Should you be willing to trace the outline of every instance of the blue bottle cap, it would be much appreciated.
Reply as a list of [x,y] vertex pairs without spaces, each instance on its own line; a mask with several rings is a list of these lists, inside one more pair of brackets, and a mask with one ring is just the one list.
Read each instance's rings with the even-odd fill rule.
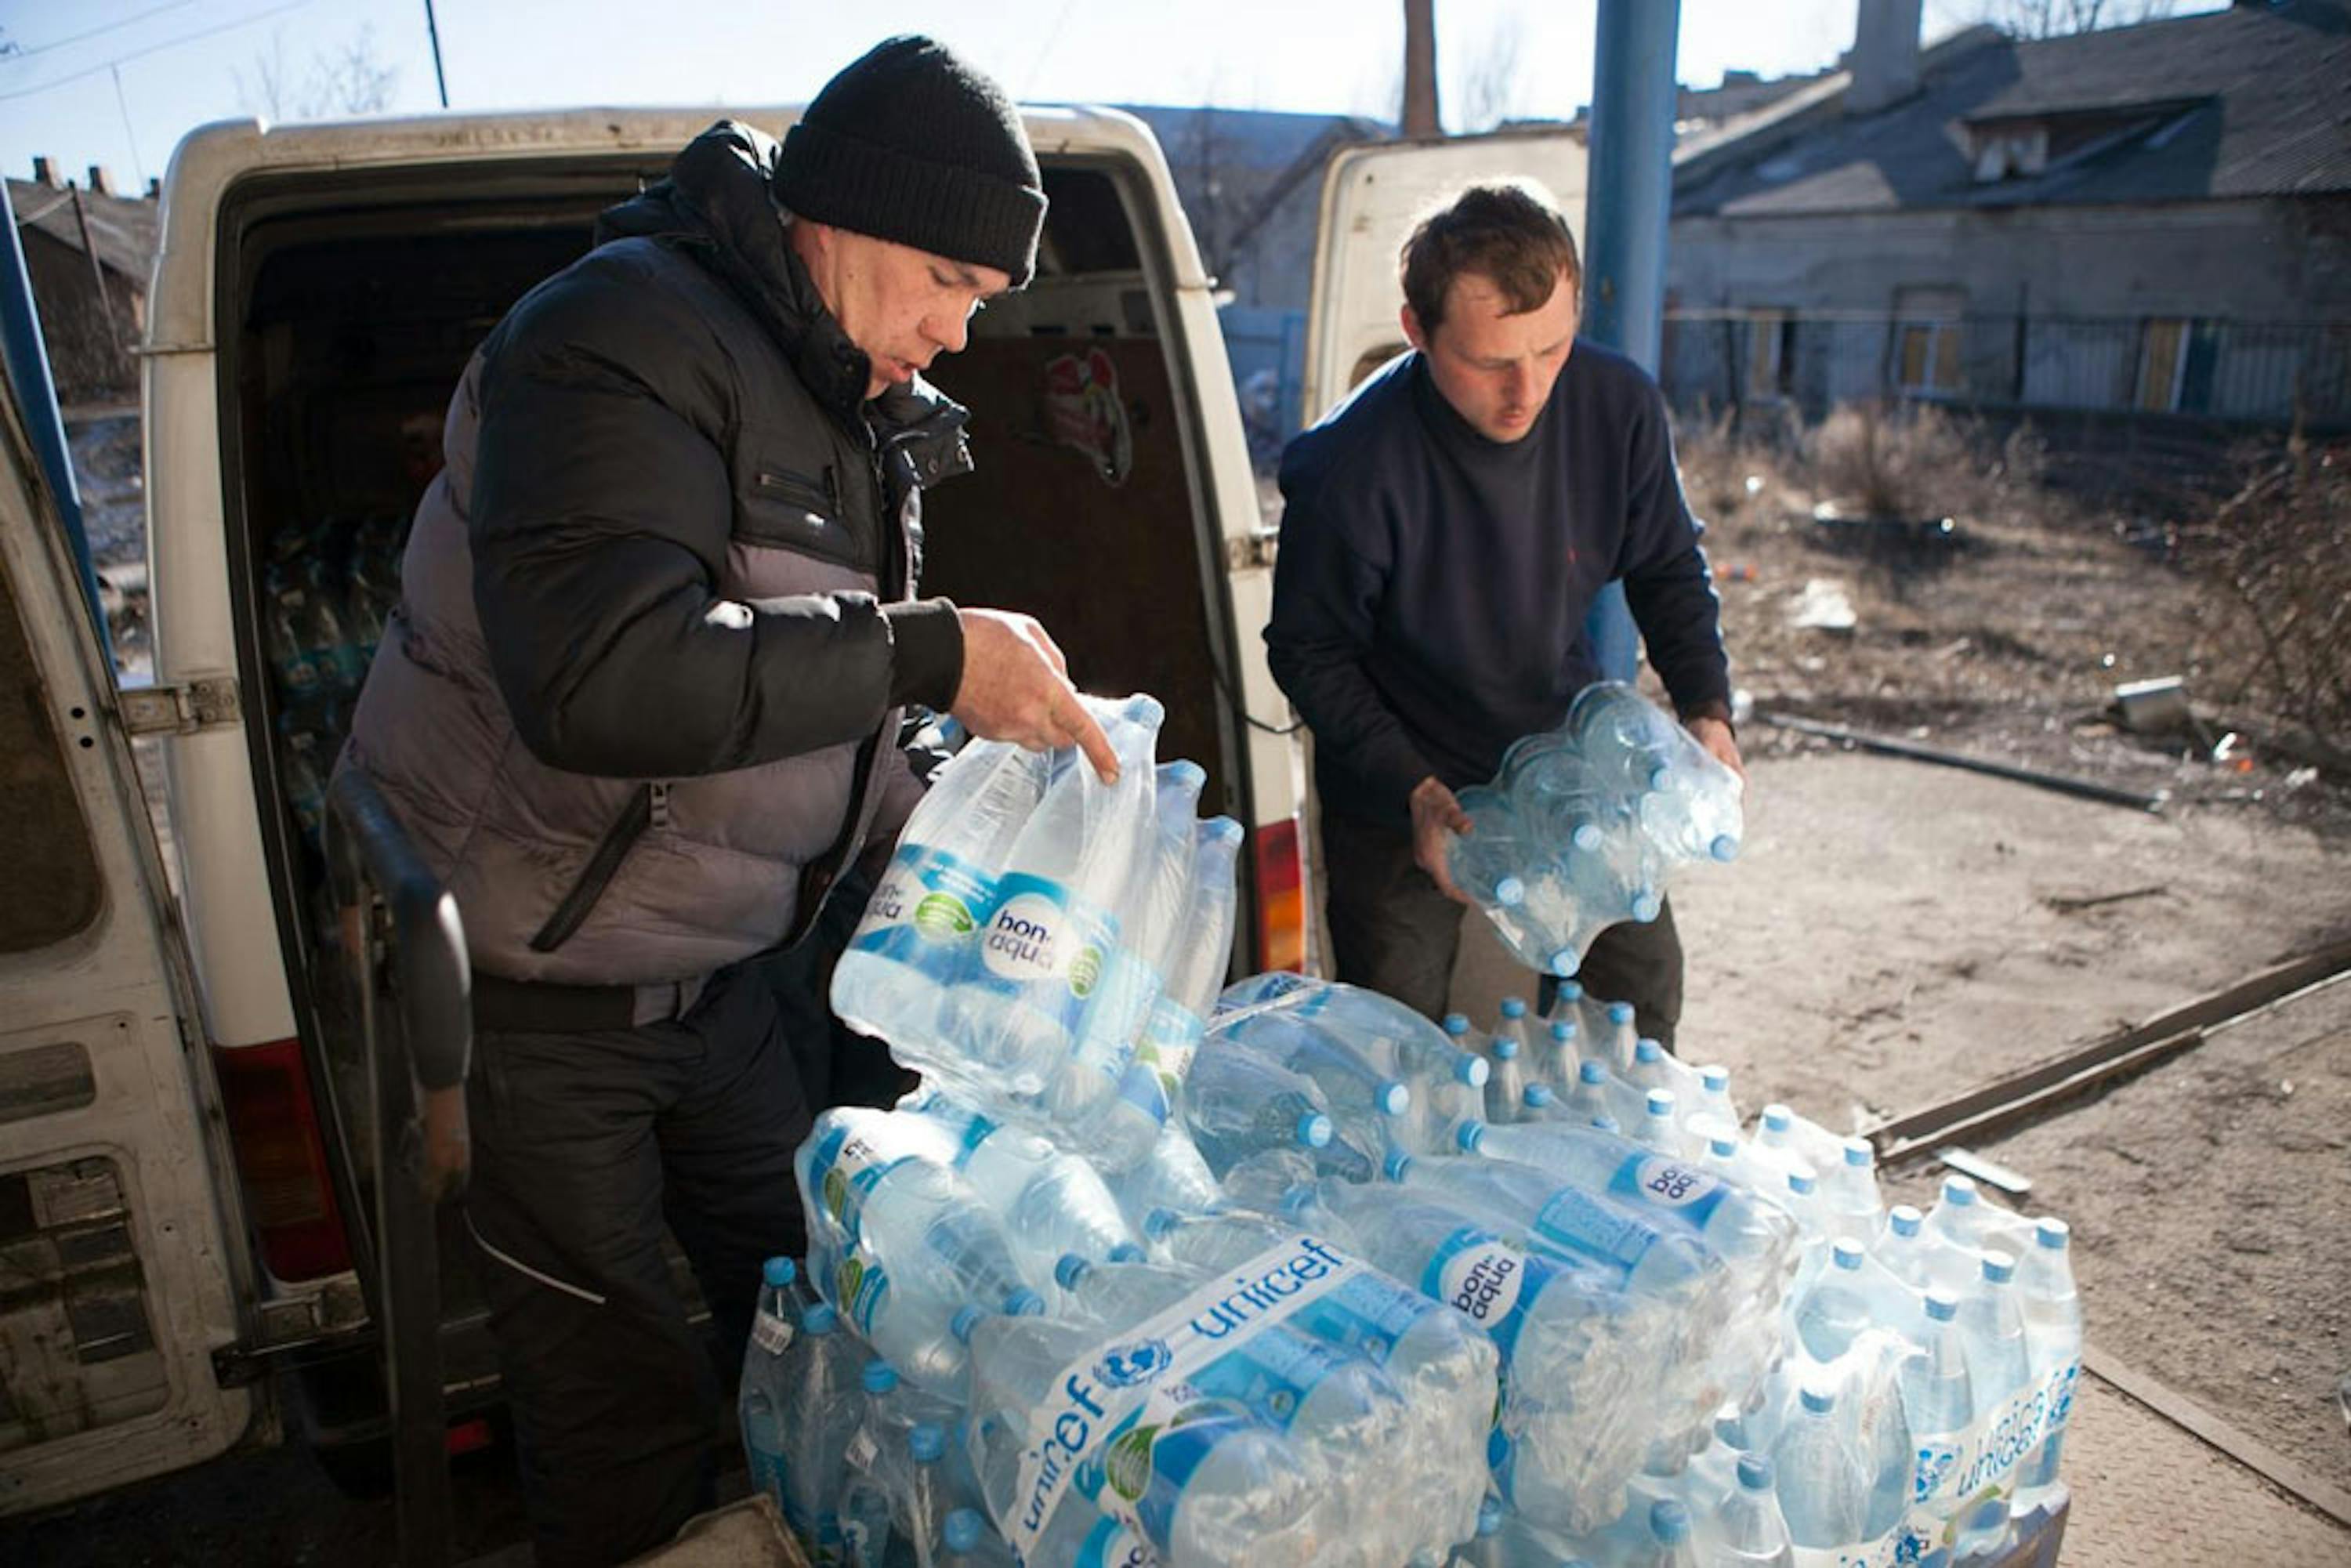
[[1655,1039],[1644,1037],[1636,1040],[1635,1053],[1636,1062],[1649,1065],[1657,1061],[1665,1055],[1661,1043]]
[[1913,1238],[1919,1234],[1922,1227],[1923,1216],[1916,1207],[1907,1204],[1896,1204],[1888,1212],[1888,1227],[1893,1234],[1906,1238]]
[[1576,1039],[1578,1031],[1573,1022],[1562,1019],[1553,1021],[1550,1026],[1550,1036],[1555,1042],[1567,1043]]
[[974,1304],[966,1304],[957,1310],[950,1321],[950,1333],[959,1343],[967,1343],[977,1326],[989,1315],[984,1310]]
[[1140,1261],[1147,1260],[1148,1255],[1144,1248],[1134,1242],[1120,1242],[1112,1247],[1107,1253],[1107,1260],[1115,1263]]
[[1469,1020],[1466,1014],[1455,1012],[1445,1015],[1441,1025],[1444,1034],[1457,1038],[1466,1036],[1469,1027]]
[[1643,924],[1654,923],[1662,912],[1662,898],[1652,890],[1644,889],[1634,895],[1630,904],[1630,912],[1634,920]]
[[1556,986],[1557,1002],[1571,1004],[1581,1001],[1585,992],[1580,982],[1562,980]]
[[2070,1227],[2067,1221],[2053,1217],[2045,1217],[2037,1221],[2035,1230],[2036,1241],[2039,1246],[2053,1249],[2065,1249],[2069,1244]]
[[1807,1411],[1815,1414],[1824,1414],[1832,1411],[1836,1404],[1834,1389],[1817,1385],[1807,1385],[1801,1391],[1800,1396],[1802,1407]]
[[1957,1298],[1948,1291],[1935,1289],[1928,1291],[1925,1300],[1925,1310],[1928,1318],[1938,1322],[1949,1322],[1955,1320],[1959,1304]]
[[[1491,1067],[1483,1057],[1465,1053],[1457,1062],[1454,1074],[1458,1081],[1470,1087],[1482,1087],[1490,1078]],[[1512,1056],[1517,1052],[1516,1040],[1510,1042]]]
[[1849,1271],[1858,1271],[1865,1260],[1865,1251],[1860,1244],[1850,1239],[1841,1238],[1834,1242],[1832,1262],[1836,1268]]
[[782,1289],[791,1287],[798,1276],[798,1267],[794,1260],[787,1256],[778,1256],[767,1260],[763,1265],[762,1275],[764,1283],[770,1288]]
[[1156,1207],[1147,1212],[1144,1219],[1142,1228],[1146,1239],[1153,1241],[1163,1240],[1181,1221],[1182,1216],[1176,1210],[1164,1207]]
[[1654,1503],[1650,1514],[1650,1526],[1653,1536],[1661,1543],[1671,1545],[1687,1540],[1690,1532],[1690,1519],[1686,1506],[1677,1500],[1665,1498]]
[[1044,1302],[1040,1294],[1033,1289],[1023,1286],[1015,1289],[1006,1299],[1004,1309],[1005,1315],[1016,1317],[1043,1315]]
[[1672,1091],[1661,1088],[1653,1088],[1646,1092],[1646,1103],[1647,1113],[1652,1117],[1670,1118],[1675,1113],[1676,1098]]
[[1551,973],[1557,976],[1572,976],[1580,967],[1581,956],[1573,946],[1556,949],[1550,956],[1548,967]]
[[1508,907],[1513,907],[1524,903],[1525,887],[1522,880],[1516,875],[1505,874],[1495,883],[1494,897],[1497,904]]
[[1604,841],[1604,835],[1597,824],[1586,821],[1579,823],[1570,835],[1572,843],[1577,849],[1589,852],[1598,851]]
[[1400,1183],[1404,1181],[1413,1163],[1412,1156],[1402,1151],[1391,1151],[1383,1162],[1383,1174],[1390,1183]]
[[1810,1196],[1816,1190],[1816,1177],[1807,1169],[1800,1168],[1789,1172],[1789,1187],[1799,1196]]
[[1635,1016],[1635,1009],[1633,1004],[1624,1001],[1609,1002],[1605,1013],[1612,1024],[1621,1026],[1631,1023]]
[[1604,1065],[1595,1059],[1587,1059],[1579,1064],[1578,1075],[1580,1083],[1594,1085],[1605,1085],[1608,1081],[1608,1075]]
[[1784,1103],[1773,1103],[1764,1106],[1761,1114],[1761,1121],[1764,1127],[1775,1133],[1783,1133],[1790,1130],[1792,1124],[1792,1113]]
[[1516,996],[1510,996],[1503,998],[1499,1005],[1500,1016],[1506,1019],[1515,1019],[1524,1017],[1527,1012],[1527,1003],[1523,998]]
[[1740,1486],[1749,1490],[1768,1491],[1773,1487],[1773,1473],[1769,1458],[1760,1454],[1747,1453],[1740,1456],[1737,1466],[1737,1479]]
[[1735,1157],[1737,1151],[1737,1145],[1734,1138],[1724,1136],[1716,1136],[1709,1139],[1708,1150],[1715,1157],[1726,1159]]
[[959,1553],[970,1552],[978,1546],[986,1531],[986,1522],[976,1510],[962,1508],[951,1511],[942,1524],[942,1540],[950,1551]]
[[917,1424],[909,1431],[908,1443],[910,1457],[917,1463],[932,1463],[940,1460],[945,1449],[945,1431],[936,1424],[925,1422]]
[[1496,1060],[1508,1061],[1515,1059],[1520,1053],[1520,1043],[1514,1037],[1503,1036],[1493,1040],[1491,1050]]
[[876,1356],[866,1363],[862,1372],[861,1378],[863,1388],[870,1394],[878,1395],[885,1394],[895,1388],[899,1377],[894,1368],[884,1359]]
[[1998,1249],[1991,1249],[1984,1252],[1981,1262],[1982,1276],[1987,1282],[1997,1285],[2004,1285],[2012,1282],[2015,1274],[2016,1261],[2012,1254]]
[[1524,1104],[1530,1109],[1538,1110],[1547,1109],[1555,1103],[1556,1094],[1549,1085],[1538,1082],[1528,1085],[1522,1097]]
[[1065,1291],[1074,1290],[1078,1282],[1092,1267],[1090,1261],[1079,1254],[1071,1252],[1062,1254],[1056,1262],[1053,1274],[1057,1284]]
[[1456,1130],[1455,1142],[1463,1154],[1476,1153],[1488,1132],[1487,1123],[1471,1118],[1462,1123]]
[[1397,1081],[1389,1081],[1379,1085],[1374,1092],[1374,1104],[1382,1113],[1391,1116],[1401,1116],[1410,1104],[1410,1091],[1405,1083]]
[[1709,1064],[1699,1069],[1702,1087],[1708,1093],[1720,1093],[1727,1091],[1730,1074],[1728,1068],[1718,1064]]
[[1621,1133],[1621,1125],[1613,1115],[1604,1112],[1591,1118],[1590,1124],[1593,1128],[1610,1134]]
[[1955,1175],[1945,1177],[1941,1189],[1943,1201],[1954,1207],[1969,1207],[1978,1202],[1979,1193],[1975,1182],[1968,1176]]
[[820,1335],[828,1334],[838,1330],[838,1312],[830,1302],[817,1301],[804,1306],[801,1314],[801,1326],[804,1333]]
[[1845,1139],[1843,1145],[1843,1155],[1844,1165],[1853,1167],[1865,1169],[1873,1164],[1874,1153],[1872,1145],[1865,1139],[1855,1137]]
[[1333,1134],[1333,1126],[1331,1117],[1321,1113],[1309,1113],[1301,1118],[1295,1128],[1295,1139],[1302,1147],[1320,1148],[1329,1145]]
[[1716,836],[1709,843],[1708,850],[1711,858],[1719,862],[1729,862],[1735,860],[1740,848],[1739,840],[1728,834]]

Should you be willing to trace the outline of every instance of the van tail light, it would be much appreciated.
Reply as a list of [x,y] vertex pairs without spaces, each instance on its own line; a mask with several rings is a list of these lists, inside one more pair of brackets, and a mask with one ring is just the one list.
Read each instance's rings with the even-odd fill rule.
[[1306,956],[1305,910],[1298,821],[1294,817],[1256,827],[1249,835],[1257,913],[1256,962],[1259,971],[1302,970]]
[[263,1262],[273,1278],[292,1282],[339,1273],[351,1268],[349,1242],[341,1222],[299,1041],[290,1039],[240,1048],[214,1047],[213,1056],[247,1212],[256,1232]]

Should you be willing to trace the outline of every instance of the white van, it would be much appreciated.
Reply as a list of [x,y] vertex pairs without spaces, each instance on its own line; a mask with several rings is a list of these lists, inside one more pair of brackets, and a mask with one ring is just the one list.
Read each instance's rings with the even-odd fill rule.
[[[329,1460],[381,1458],[385,1427],[380,1355],[364,1303],[367,1084],[337,1006],[312,795],[287,727],[281,597],[386,556],[434,470],[443,408],[469,353],[518,295],[586,250],[594,214],[660,175],[711,110],[580,110],[266,129],[246,120],[196,131],[172,158],[144,348],[145,470],[155,667],[152,690],[116,691],[23,428],[10,409],[0,483],[0,768],[11,788],[0,821],[0,1514],[51,1505],[277,1435],[278,1410]],[[1249,826],[1238,960],[1249,969],[1309,965],[1299,820],[1304,770],[1262,652],[1271,560],[1210,290],[1160,150],[1139,121],[1111,110],[1028,112],[1050,203],[1035,284],[989,309],[935,380],[970,409],[978,471],[926,498],[925,590],[1037,614],[1091,690],[1150,690],[1167,705],[1162,750],[1203,763],[1208,800]],[[453,1423],[496,1399],[496,1371],[466,1268],[444,1270],[444,1365]],[[1395,213],[1332,226],[1369,254],[1350,308],[1395,322]],[[1458,143],[1395,149],[1396,168],[1440,153],[1447,182],[1513,169],[1524,152],[1499,140],[1481,157]],[[127,735],[161,738],[169,870],[142,810]],[[1317,329],[1322,354],[1363,356],[1356,339]],[[746,110],[737,117],[778,132],[794,111]],[[1368,150],[1341,161],[1333,183],[1373,169]]]

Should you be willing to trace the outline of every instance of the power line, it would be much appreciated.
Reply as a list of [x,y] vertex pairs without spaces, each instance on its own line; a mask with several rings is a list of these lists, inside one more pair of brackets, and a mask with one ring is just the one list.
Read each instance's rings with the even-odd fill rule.
[[285,0],[281,4],[238,19],[224,23],[142,47],[39,84],[0,93],[0,101],[11,100],[41,93],[100,73],[147,56],[235,29],[315,4],[317,0]]
[[153,16],[193,4],[196,0],[167,0],[164,4],[84,32],[35,46],[12,48],[0,57],[12,60],[28,58],[131,26]]

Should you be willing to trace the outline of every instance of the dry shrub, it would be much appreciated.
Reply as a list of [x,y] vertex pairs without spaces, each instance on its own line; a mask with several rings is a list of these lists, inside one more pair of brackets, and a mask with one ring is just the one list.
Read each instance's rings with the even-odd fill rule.
[[2005,507],[2039,484],[2044,469],[2044,444],[2028,423],[1997,443],[1982,422],[1929,404],[1865,402],[1841,404],[1804,439],[1803,449],[1813,482],[1822,496],[1850,514],[1914,520],[1968,513],[1980,515]]
[[2234,613],[2220,617],[2219,635],[2205,651],[2206,664],[2220,677],[2228,704],[2255,703],[2338,750],[2351,747],[2351,554],[2345,549],[2346,524],[2351,524],[2351,441],[2311,446],[2297,436],[2283,454],[2250,463],[2242,486],[2179,532],[2181,563],[2214,585]]

